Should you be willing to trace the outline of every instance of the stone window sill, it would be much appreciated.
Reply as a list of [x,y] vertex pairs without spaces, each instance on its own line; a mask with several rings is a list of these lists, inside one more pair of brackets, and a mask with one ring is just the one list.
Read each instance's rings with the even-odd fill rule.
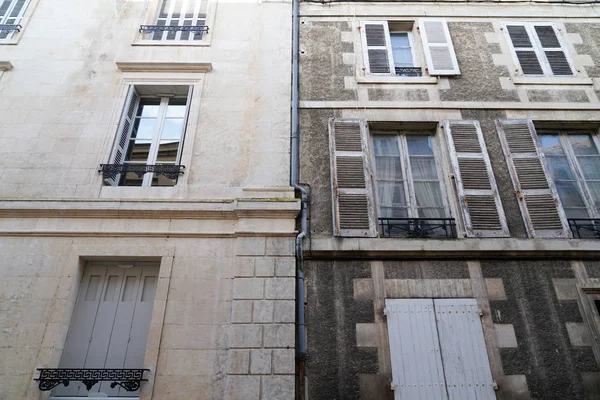
[[511,78],[515,85],[588,85],[590,86],[594,84],[592,78],[565,77],[524,77],[515,77]]
[[157,41],[149,40],[137,40],[130,45],[135,46],[179,46],[196,47],[200,47],[209,46],[210,44],[208,40],[196,41],[166,41],[168,40],[161,41],[155,40]]
[[438,79],[434,77],[395,77],[391,76],[389,77],[385,76],[381,77],[377,76],[369,76],[365,77],[357,77],[356,79],[358,84],[423,84],[437,84]]

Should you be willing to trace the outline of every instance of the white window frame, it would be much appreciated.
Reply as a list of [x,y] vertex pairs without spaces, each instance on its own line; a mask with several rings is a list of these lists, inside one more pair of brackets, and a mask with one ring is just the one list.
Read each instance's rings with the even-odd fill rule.
[[[596,133],[584,130],[575,132],[560,130],[543,129],[538,132],[538,136],[551,135],[558,136],[565,156],[575,176],[579,190],[581,196],[587,209],[590,218],[595,219],[600,218],[600,210],[596,207],[579,163],[567,136],[574,134],[586,134],[590,136],[600,155],[600,139]],[[540,146],[540,150],[544,155],[544,160],[547,170],[550,171],[550,167],[547,158],[550,156],[546,154]],[[548,173],[548,179],[550,179],[556,188],[553,177]]]
[[373,175],[374,195],[376,203],[375,211],[376,215],[376,221],[379,221],[380,215],[380,207],[381,203],[378,196],[377,183],[376,158],[373,141],[374,136],[394,136],[398,142],[402,169],[404,180],[404,188],[406,196],[408,218],[412,218],[419,219],[418,210],[414,188],[414,183],[411,170],[409,164],[410,162],[406,138],[410,135],[419,136],[430,136],[431,138],[433,155],[445,213],[446,215],[442,218],[453,218],[446,189],[444,170],[441,163],[441,154],[436,134],[432,131],[424,130],[420,132],[416,130],[408,130],[403,134],[401,130],[395,131],[381,131],[375,130],[370,133],[370,143],[371,163],[373,170]]
[[[548,77],[567,78],[577,76],[577,71],[571,58],[564,39],[555,23],[547,22],[502,22],[505,39],[509,46],[512,58],[518,70],[518,76],[529,77]],[[525,75],[520,64],[514,47],[507,28],[510,25],[515,25],[524,26],[526,30],[533,47],[530,49],[535,52],[543,72],[543,75],[535,74],[529,74]],[[549,62],[545,54],[545,50],[559,50],[563,52],[570,67],[573,75],[554,75]],[[560,48],[544,49],[534,28],[536,26],[550,26],[554,31],[561,47]]]
[[[415,41],[414,34],[412,30],[408,31],[409,30],[393,30],[389,29],[390,41],[390,47],[392,60],[395,67],[395,61],[393,57],[393,47],[391,44],[391,35],[395,33],[407,33],[412,60],[413,66],[411,67],[417,68],[421,68],[420,61],[415,52]],[[395,71],[393,76],[399,76],[395,75]],[[414,28],[414,23],[413,26]]]
[[[37,5],[39,0],[27,0],[19,16],[15,18],[19,21],[14,25],[21,25],[21,28],[19,32],[14,31],[8,34],[6,38],[0,38],[0,45],[17,45],[23,35],[25,29],[28,24],[33,12]],[[6,15],[4,18],[0,18],[0,24],[6,24],[6,19],[13,19],[9,17],[9,16],[17,1],[18,0],[12,0],[12,4],[10,5]],[[0,4],[2,1],[0,0]]]

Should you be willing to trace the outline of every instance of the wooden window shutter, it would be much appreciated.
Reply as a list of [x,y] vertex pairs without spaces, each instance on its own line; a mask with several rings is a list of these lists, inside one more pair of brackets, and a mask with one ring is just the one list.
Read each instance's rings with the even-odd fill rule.
[[394,73],[393,57],[391,51],[391,45],[388,24],[386,21],[367,21],[361,23],[361,33],[366,71],[367,74],[378,74],[389,75]]
[[553,26],[549,25],[534,25],[534,29],[538,38],[540,44],[552,73],[552,75],[561,76],[569,76],[573,75],[573,71],[569,62],[566,56],[566,52],[562,47],[558,37]]
[[419,28],[423,43],[425,56],[427,62],[429,75],[460,75],[460,71],[446,20],[438,19],[421,19],[419,22]]
[[447,391],[449,399],[474,400],[495,400],[496,396],[486,347],[483,332],[477,301],[473,299],[433,299],[435,314]]
[[496,123],[499,136],[526,227],[530,237],[570,237],[570,230],[555,187],[546,170],[543,153],[539,149],[538,139],[532,120],[503,120]]
[[377,237],[377,230],[373,197],[373,189],[368,154],[368,141],[366,121],[359,119],[331,119],[329,125],[333,206],[334,236],[363,237]]
[[444,126],[447,138],[459,199],[467,236],[472,237],[509,237],[509,232],[505,216],[481,128],[478,121],[445,121]]
[[[127,148],[129,144],[135,121],[135,117],[139,100],[139,96],[134,86],[130,86],[122,114],[113,150],[110,159],[109,164],[122,164],[126,156]],[[112,186],[118,186],[119,184],[121,174],[115,174],[112,176],[105,179],[105,183]]]
[[534,42],[529,35],[526,25],[522,24],[510,24],[506,26],[507,32],[521,70],[524,75],[543,75],[544,72],[536,51]]

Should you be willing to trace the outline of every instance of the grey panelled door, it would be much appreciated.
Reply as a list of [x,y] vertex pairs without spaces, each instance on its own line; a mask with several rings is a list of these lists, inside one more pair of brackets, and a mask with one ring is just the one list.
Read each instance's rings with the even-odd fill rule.
[[[94,264],[86,265],[60,365],[61,368],[143,368],[144,359],[158,274],[158,266],[147,263],[120,265],[116,263]],[[110,382],[95,384],[90,392],[102,392],[110,396],[135,396],[137,392],[128,392],[118,387],[110,389]],[[83,384],[72,383],[69,387],[59,386],[54,390],[53,395],[72,395],[87,396],[88,391]]]

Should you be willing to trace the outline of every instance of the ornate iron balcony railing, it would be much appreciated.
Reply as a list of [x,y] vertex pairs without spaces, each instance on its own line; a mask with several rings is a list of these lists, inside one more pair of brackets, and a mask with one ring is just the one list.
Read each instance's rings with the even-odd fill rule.
[[591,239],[600,239],[600,219],[568,219],[569,226],[572,232],[574,238]]
[[143,372],[150,369],[77,369],[59,368],[55,369],[39,368],[40,373],[39,377],[34,380],[39,382],[39,389],[42,391],[49,391],[61,384],[65,386],[69,386],[70,382],[82,382],[86,387],[88,391],[96,384],[101,381],[107,381],[111,382],[110,387],[114,389],[117,385],[128,391],[135,391],[139,390],[141,382],[146,381],[143,377]]
[[422,76],[422,69],[419,67],[395,67],[395,72],[396,76],[414,77],[418,77]]
[[179,175],[184,173],[185,166],[181,165],[165,164],[148,165],[144,164],[101,164],[98,172],[102,173],[104,179],[114,179],[119,174],[131,172],[136,174],[140,178],[147,173],[153,173],[158,176],[161,175],[173,180],[177,179]]
[[160,25],[140,25],[139,31],[146,34],[158,32],[189,32],[201,36],[205,33],[209,33],[209,27],[205,25],[199,26],[184,26]]
[[0,33],[5,32],[20,32],[20,31],[22,28],[22,26],[18,24],[16,25],[8,24],[0,24]]
[[379,218],[380,232],[381,237],[427,238],[457,238],[455,218]]

